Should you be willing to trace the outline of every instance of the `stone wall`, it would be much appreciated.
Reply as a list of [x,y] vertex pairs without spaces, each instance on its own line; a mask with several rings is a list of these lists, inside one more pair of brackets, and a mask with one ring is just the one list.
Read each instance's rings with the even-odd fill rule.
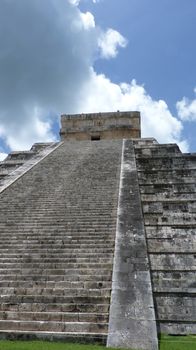
[[140,136],[140,112],[116,112],[112,113],[97,113],[89,114],[67,115],[61,115],[61,128],[60,132],[61,140],[70,140],[72,139],[80,141],[80,140],[107,139],[139,138]]
[[158,332],[173,334],[196,334],[196,180],[196,154],[182,154],[177,145],[170,144],[164,145],[160,145],[154,140],[138,140],[134,141],[143,212],[151,270],[152,281],[156,315],[158,328]]

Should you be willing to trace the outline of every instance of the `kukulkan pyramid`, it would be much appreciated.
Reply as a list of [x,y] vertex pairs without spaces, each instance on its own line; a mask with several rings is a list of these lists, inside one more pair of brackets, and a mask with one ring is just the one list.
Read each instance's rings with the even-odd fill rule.
[[140,112],[117,112],[77,115],[63,115],[61,121],[61,141],[56,143],[38,143],[33,145],[30,151],[12,152],[0,165],[0,339],[42,339],[83,342],[100,342],[112,347],[158,350],[158,334],[196,334],[196,154],[182,154],[176,144],[159,144],[154,138],[140,138]]

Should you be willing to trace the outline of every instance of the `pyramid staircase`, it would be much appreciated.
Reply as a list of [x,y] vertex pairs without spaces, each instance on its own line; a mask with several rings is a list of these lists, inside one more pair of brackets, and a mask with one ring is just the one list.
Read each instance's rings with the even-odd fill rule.
[[[151,350],[157,349],[156,326],[159,333],[176,334],[196,334],[196,287],[195,282],[196,234],[196,154],[182,154],[176,144],[159,145],[155,139],[133,139],[135,140],[75,141],[67,141],[59,143],[34,145],[30,152],[13,154],[0,164],[0,170],[10,169],[0,178],[0,338],[42,339],[106,343],[107,335],[112,339],[114,330],[119,332],[121,339],[119,344],[136,344],[135,347]],[[117,264],[118,279],[112,278],[115,235],[117,235],[115,253]],[[150,308],[153,312],[155,307],[156,318],[149,316]],[[123,318],[113,318],[112,309]],[[111,286],[114,298],[110,306]],[[153,301],[151,305],[147,300],[153,294]],[[145,281],[146,274],[151,275],[151,279]],[[110,326],[108,333],[109,309],[110,307]],[[149,326],[151,320],[152,332],[145,325]],[[117,212],[118,196],[120,205]],[[118,238],[118,228],[122,231]],[[147,345],[146,336],[150,337]],[[124,310],[121,316],[121,305]]]
[[0,338],[12,338],[31,339],[38,338],[54,340],[58,339],[106,342],[108,326],[108,316],[110,301],[112,268],[115,236],[120,166],[121,158],[122,141],[82,142],[71,141],[62,143],[47,156],[9,186],[0,195]]

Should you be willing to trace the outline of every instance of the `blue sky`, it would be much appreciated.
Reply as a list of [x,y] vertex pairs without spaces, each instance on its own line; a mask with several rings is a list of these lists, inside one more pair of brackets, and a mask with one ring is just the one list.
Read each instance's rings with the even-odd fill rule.
[[118,110],[140,110],[142,117],[142,135],[155,137],[160,143],[177,142],[183,151],[196,151],[196,135],[196,45],[195,41],[196,25],[196,0],[80,0],[36,0],[32,2],[25,0],[0,0],[0,156],[1,160],[9,150],[29,148],[33,142],[58,140],[59,118],[60,114]]

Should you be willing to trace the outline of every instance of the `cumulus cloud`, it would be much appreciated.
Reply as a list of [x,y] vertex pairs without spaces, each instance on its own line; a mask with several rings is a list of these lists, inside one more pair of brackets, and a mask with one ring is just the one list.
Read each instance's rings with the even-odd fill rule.
[[98,45],[101,51],[101,55],[102,57],[107,59],[116,57],[118,53],[118,48],[121,47],[125,48],[127,44],[127,40],[117,31],[110,28],[104,33],[102,33],[98,41]]
[[[51,140],[51,132],[49,132],[49,122],[47,115],[51,110],[58,114],[66,111],[70,113],[77,104],[77,95],[89,75],[89,65],[96,49],[97,36],[94,27],[87,31],[81,18],[81,12],[67,1],[63,0],[36,0],[32,1],[20,0],[1,0],[0,22],[0,125],[5,131],[6,142],[12,148],[18,145],[13,140],[19,139],[18,146],[29,147],[32,141],[47,140]],[[47,112],[38,116],[35,110],[41,110]],[[45,124],[45,128],[38,128],[38,119],[40,126]],[[90,18],[90,14],[86,18]]]
[[4,138],[6,138],[7,142],[11,149],[15,150],[20,149],[24,149],[36,142],[39,141],[45,142],[50,141],[55,141],[56,139],[55,135],[53,135],[51,128],[51,119],[42,117],[47,112],[35,107],[30,110],[26,109],[25,116],[29,122],[26,128],[22,126],[18,129],[17,134],[17,138],[12,128],[10,132],[4,134]]
[[[126,40],[122,35],[113,29],[109,29],[104,33],[101,28],[97,28],[94,17],[90,12],[82,13],[78,7],[79,1],[61,0],[35,0],[31,1],[21,0],[1,0],[0,23],[0,136],[11,149],[20,149],[29,148],[32,143],[40,141],[52,141],[57,137],[53,134],[52,127],[53,122],[51,115],[55,116],[64,113],[76,113],[102,111],[127,110],[140,110],[142,115],[142,130],[143,136],[155,137],[161,142],[181,142],[182,123],[173,116],[169,110],[166,102],[154,100],[147,92],[144,87],[138,84],[133,80],[129,83],[115,84],[104,75],[95,73],[93,65],[99,47],[103,58],[115,57],[120,47],[126,47]],[[180,143],[185,151],[186,143]]]
[[153,100],[151,96],[147,92],[144,87],[138,84],[133,80],[129,83],[115,84],[108,79],[105,75],[97,75],[95,71],[91,69],[91,77],[85,86],[81,94],[80,109],[84,112],[117,111],[117,110],[126,111],[132,110],[133,111],[140,111],[142,118],[142,137],[155,137],[161,143],[177,142],[183,152],[188,151],[188,145],[186,141],[181,140],[182,123],[172,115],[165,101],[161,100]]
[[95,28],[95,20],[93,15],[91,15],[93,14],[89,12],[83,13],[81,11],[81,16],[84,27],[84,28],[88,30],[88,29]]
[[[196,98],[192,100],[189,99],[185,97],[183,97],[182,100],[177,102],[176,106],[179,118],[183,120],[184,121],[195,121],[196,119]],[[194,90],[195,94],[196,92],[196,87]]]

